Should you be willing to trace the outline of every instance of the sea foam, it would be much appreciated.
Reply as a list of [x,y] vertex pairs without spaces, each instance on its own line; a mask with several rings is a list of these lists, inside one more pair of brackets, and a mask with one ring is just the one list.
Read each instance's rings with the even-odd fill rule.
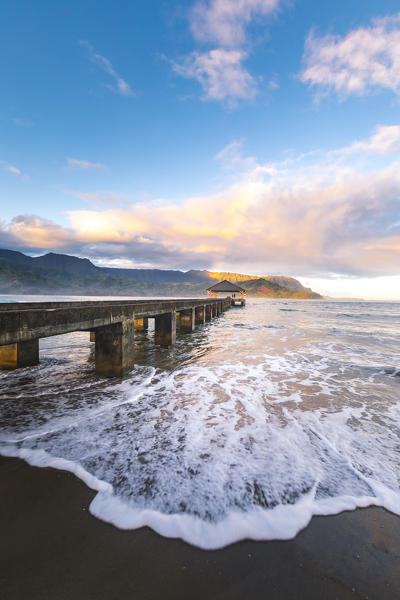
[[[88,344],[82,333],[64,337],[64,342],[49,341],[40,367],[4,375],[0,380],[1,406],[4,427],[0,437],[0,453],[19,457],[36,466],[48,466],[72,472],[98,493],[89,507],[92,514],[125,530],[147,525],[165,537],[180,538],[203,549],[215,549],[245,538],[260,540],[293,538],[316,515],[326,515],[371,505],[382,506],[400,515],[400,424],[399,378],[394,376],[399,336],[398,322],[379,321],[384,305],[368,307],[373,324],[355,318],[354,332],[343,326],[337,306],[319,307],[317,316],[313,304],[305,302],[287,321],[279,302],[250,301],[245,309],[234,309],[191,335],[179,335],[174,350],[156,349],[150,334],[137,337],[137,365],[126,381],[107,381],[96,378],[87,360]],[[381,332],[382,341],[367,337],[368,329]],[[347,314],[357,313],[356,302]]]

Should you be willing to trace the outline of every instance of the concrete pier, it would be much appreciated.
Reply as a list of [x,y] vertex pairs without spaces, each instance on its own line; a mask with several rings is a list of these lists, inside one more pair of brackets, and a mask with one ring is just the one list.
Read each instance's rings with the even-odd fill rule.
[[155,318],[155,343],[167,348],[176,342],[176,316],[178,312],[180,329],[189,333],[231,306],[231,299],[206,299],[156,300],[117,300],[109,301],[4,303],[0,304],[0,368],[11,369],[39,364],[39,339],[77,331],[90,331],[90,340],[95,342],[95,368],[97,374],[105,376],[122,376],[134,367],[134,330],[147,330],[149,318]]

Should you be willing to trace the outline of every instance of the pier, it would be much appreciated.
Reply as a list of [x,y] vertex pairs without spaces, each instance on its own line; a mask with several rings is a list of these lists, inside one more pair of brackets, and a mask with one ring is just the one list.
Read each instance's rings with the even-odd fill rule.
[[147,330],[149,317],[154,319],[154,342],[163,347],[169,347],[175,343],[177,325],[182,331],[193,332],[196,326],[203,325],[233,305],[231,298],[217,299],[147,300],[122,300],[104,301],[0,303],[0,368],[12,369],[33,366],[39,363],[39,339],[79,331],[89,331],[91,340],[95,342],[95,370],[98,375],[107,376],[122,376],[134,367],[134,344],[135,330]]

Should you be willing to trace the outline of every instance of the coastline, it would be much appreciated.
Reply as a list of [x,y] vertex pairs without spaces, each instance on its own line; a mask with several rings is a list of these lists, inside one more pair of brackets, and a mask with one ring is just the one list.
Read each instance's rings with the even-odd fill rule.
[[314,517],[309,525],[292,540],[265,542],[242,541],[217,551],[203,551],[179,540],[163,538],[146,527],[132,531],[122,531],[93,517],[87,509],[95,494],[71,473],[47,468],[32,467],[20,459],[0,457],[0,469],[3,491],[0,500],[0,526],[2,541],[0,582],[3,595],[7,600],[36,599],[67,600],[184,599],[289,599],[326,600],[364,598],[370,600],[392,600],[400,596],[400,518],[381,508],[372,507],[327,517]]

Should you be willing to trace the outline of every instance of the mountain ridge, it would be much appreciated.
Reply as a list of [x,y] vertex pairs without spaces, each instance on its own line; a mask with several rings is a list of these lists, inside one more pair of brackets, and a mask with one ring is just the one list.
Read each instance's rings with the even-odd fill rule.
[[46,294],[50,293],[69,294],[79,293],[87,295],[190,296],[204,295],[207,288],[216,280],[226,279],[238,283],[245,288],[249,296],[319,299],[320,295],[305,287],[295,278],[284,276],[266,276],[262,277],[230,272],[215,272],[203,270],[191,270],[187,271],[154,269],[126,269],[99,267],[93,264],[89,259],[51,252],[37,257],[31,257],[14,250],[0,249],[0,293],[31,293]]

